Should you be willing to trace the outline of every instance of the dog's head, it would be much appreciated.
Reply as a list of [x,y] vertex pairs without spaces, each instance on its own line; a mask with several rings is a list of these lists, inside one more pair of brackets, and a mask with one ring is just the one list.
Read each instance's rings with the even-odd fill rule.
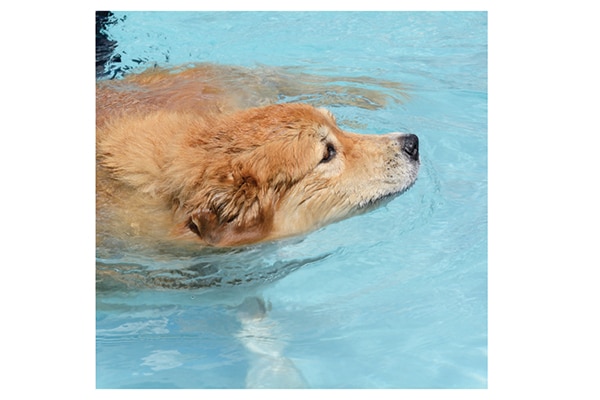
[[406,190],[416,179],[420,163],[418,139],[415,135],[398,133],[382,135],[364,135],[342,131],[329,111],[300,104],[282,104],[246,110],[212,122],[206,121],[201,129],[190,133],[185,146],[192,152],[183,160],[198,165],[198,175],[188,176],[186,188],[176,196],[175,201],[184,229],[193,232],[206,243],[217,246],[233,246],[289,236],[306,232],[351,215],[382,198]]

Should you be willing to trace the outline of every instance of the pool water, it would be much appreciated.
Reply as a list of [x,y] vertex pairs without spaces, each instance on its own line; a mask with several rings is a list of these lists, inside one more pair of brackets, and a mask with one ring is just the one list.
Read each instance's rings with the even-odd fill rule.
[[[213,267],[226,258],[233,269],[227,275],[252,277],[237,283],[175,290],[144,289],[98,289],[96,315],[96,384],[98,388],[234,388],[259,387],[362,388],[487,388],[488,363],[487,296],[487,16],[486,12],[165,12],[115,12],[104,26],[102,62],[96,71],[99,79],[117,78],[132,69],[159,65],[170,66],[198,61],[254,68],[293,67],[292,71],[323,76],[368,77],[375,80],[400,82],[408,88],[409,98],[373,110],[345,104],[328,104],[344,129],[363,133],[410,132],[419,135],[422,164],[418,180],[410,190],[370,212],[328,226],[306,236],[192,259]],[[100,265],[129,256],[98,252]],[[190,261],[189,257],[155,262],[173,268]],[[370,90],[387,90],[370,83]]]

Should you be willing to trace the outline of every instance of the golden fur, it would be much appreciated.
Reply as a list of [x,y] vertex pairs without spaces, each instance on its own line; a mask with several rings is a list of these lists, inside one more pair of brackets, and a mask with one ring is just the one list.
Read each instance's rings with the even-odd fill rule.
[[97,89],[97,230],[99,243],[112,236],[129,241],[148,239],[216,246],[236,246],[300,234],[349,216],[384,196],[403,191],[415,181],[419,165],[416,136],[396,133],[381,135],[364,135],[342,131],[329,111],[304,104],[275,104],[239,110],[249,103],[249,93],[260,91],[258,83],[247,84],[248,92],[232,93],[223,82],[223,70],[216,67],[201,66],[178,72],[159,70],[131,76],[125,80],[98,82]]

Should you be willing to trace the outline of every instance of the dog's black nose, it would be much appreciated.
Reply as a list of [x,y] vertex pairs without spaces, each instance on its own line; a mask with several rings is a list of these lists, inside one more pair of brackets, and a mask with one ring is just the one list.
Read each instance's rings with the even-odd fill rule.
[[408,134],[403,137],[402,150],[412,159],[416,161],[419,160],[419,141],[417,136],[413,134]]

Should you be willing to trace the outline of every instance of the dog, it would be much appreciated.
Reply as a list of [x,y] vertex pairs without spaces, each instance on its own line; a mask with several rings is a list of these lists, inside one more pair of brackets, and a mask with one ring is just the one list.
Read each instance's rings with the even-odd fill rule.
[[181,69],[156,69],[119,80],[98,81],[97,85],[96,108],[96,147],[97,161],[96,192],[97,240],[99,246],[110,238],[139,243],[146,241],[205,247],[234,247],[275,240],[306,233],[361,212],[383,199],[406,191],[416,180],[420,166],[419,139],[413,134],[396,132],[378,135],[352,133],[340,129],[333,114],[325,109],[302,103],[271,104],[276,92],[297,93],[304,88],[292,79],[269,85],[259,81],[239,69],[204,65]]

